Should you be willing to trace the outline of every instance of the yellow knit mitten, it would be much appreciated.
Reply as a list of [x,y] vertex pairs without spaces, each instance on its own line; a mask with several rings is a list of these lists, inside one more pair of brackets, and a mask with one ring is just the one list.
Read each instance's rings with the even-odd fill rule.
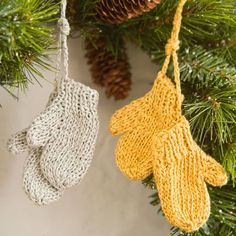
[[[188,121],[183,117],[181,108],[182,104],[180,77],[180,72],[177,51],[179,48],[179,33],[181,24],[183,7],[187,0],[180,0],[174,18],[171,36],[166,45],[166,57],[164,63],[150,92],[121,109],[116,112],[111,119],[110,128],[113,135],[123,135],[118,142],[116,149],[116,156],[117,164],[122,172],[131,179],[137,180],[143,179],[153,172],[157,187],[163,212],[170,223],[188,232],[194,231],[201,227],[208,219],[210,212],[210,200],[205,181],[215,186],[219,186],[224,185],[227,181],[227,177],[223,167],[212,158],[204,153],[194,141],[191,135]],[[173,59],[174,75],[174,85],[166,76],[171,58]]]
[[189,127],[188,121],[183,117],[173,128],[164,131],[156,135],[154,139],[153,151],[154,153],[153,166],[153,170],[162,209],[166,217],[171,224],[188,232],[194,231],[201,227],[208,219],[210,212],[210,200],[205,181],[214,186],[221,186],[227,183],[227,177],[223,167],[212,158],[204,153],[192,138]]
[[152,159],[153,155],[152,150],[152,136],[162,130],[170,127],[178,121],[180,117],[178,113],[175,112],[177,104],[176,94],[176,90],[172,82],[167,77],[163,77],[159,74],[152,89],[144,96],[127,105],[113,114],[110,124],[110,130],[113,135],[122,135],[116,147],[116,160],[118,166],[123,173],[131,179],[143,179],[152,173]]

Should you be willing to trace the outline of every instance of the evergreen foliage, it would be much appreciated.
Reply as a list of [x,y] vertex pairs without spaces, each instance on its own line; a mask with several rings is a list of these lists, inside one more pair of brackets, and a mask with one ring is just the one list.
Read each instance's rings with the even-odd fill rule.
[[38,78],[36,76],[43,77],[39,69],[40,68],[48,69],[51,67],[48,61],[47,55],[50,48],[52,48],[55,38],[55,33],[52,27],[54,26],[49,26],[48,23],[55,21],[58,10],[58,4],[51,0],[1,0],[0,3],[0,61],[0,85],[4,86],[7,88],[11,87],[12,88],[18,87],[25,88],[29,82],[32,82]]

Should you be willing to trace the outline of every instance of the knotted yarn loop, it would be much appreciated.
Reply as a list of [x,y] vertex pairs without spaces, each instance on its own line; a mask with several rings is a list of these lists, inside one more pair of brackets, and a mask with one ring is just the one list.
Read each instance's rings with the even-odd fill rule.
[[176,112],[180,113],[180,115],[182,114],[181,110],[182,102],[181,90],[180,79],[180,71],[179,67],[177,51],[179,50],[180,41],[179,40],[179,34],[181,26],[182,18],[183,7],[187,0],[180,0],[178,7],[177,7],[173,22],[173,28],[171,33],[171,37],[169,38],[165,47],[165,49],[166,57],[164,62],[160,73],[158,73],[158,77],[165,77],[168,69],[171,58],[173,59],[174,75],[175,84],[177,92],[177,101]]
[[173,53],[171,52],[175,52],[179,50],[180,41],[178,39],[174,40],[171,38],[170,38],[167,43],[165,47],[165,50],[166,56],[169,56]]
[[61,17],[58,21],[58,25],[61,33],[66,34],[64,35],[69,35],[70,33],[70,27],[69,23],[67,19],[63,17]]

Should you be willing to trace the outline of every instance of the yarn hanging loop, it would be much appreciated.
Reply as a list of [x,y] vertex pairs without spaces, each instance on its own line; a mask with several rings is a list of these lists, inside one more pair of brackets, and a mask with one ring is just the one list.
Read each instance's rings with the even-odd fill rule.
[[160,72],[162,76],[166,76],[167,71],[170,61],[172,55],[173,60],[174,70],[174,78],[176,86],[177,94],[177,102],[178,106],[176,108],[178,113],[182,114],[181,109],[182,103],[181,92],[180,77],[180,73],[178,59],[177,52],[179,49],[179,45],[180,43],[179,38],[179,34],[181,26],[182,18],[183,7],[187,0],[180,0],[180,2],[178,6],[174,17],[173,24],[173,28],[171,34],[171,36],[167,43],[165,47],[165,52],[166,56],[161,72]]
[[66,17],[66,14],[67,0],[62,0],[61,3],[61,16],[58,21],[59,35],[59,50],[57,58],[58,66],[57,64],[57,69],[60,70],[60,66],[61,64],[63,65],[61,79],[57,79],[59,80],[57,81],[59,84],[64,81],[69,80],[68,69],[68,65],[69,57],[67,41],[67,37],[70,33],[70,26],[68,21]]

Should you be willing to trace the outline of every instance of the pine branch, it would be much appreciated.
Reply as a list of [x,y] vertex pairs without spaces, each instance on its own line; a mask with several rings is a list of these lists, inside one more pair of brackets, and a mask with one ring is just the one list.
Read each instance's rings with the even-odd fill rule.
[[[190,123],[193,136],[206,152],[210,154],[223,164],[234,184],[236,171],[235,158],[236,148],[235,144],[236,140],[235,134],[236,122],[236,69],[228,64],[223,58],[220,58],[198,46],[184,51],[180,55],[180,65],[182,85],[182,91],[185,97],[184,104],[184,112]],[[172,69],[169,74],[173,74]]]
[[47,24],[51,22],[55,22],[58,11],[58,3],[56,3],[52,0],[47,1],[43,0],[2,0],[0,3],[0,26],[1,30],[0,35],[0,46],[1,50],[0,55],[1,62],[0,67],[0,85],[9,87],[12,91],[15,87],[25,89],[29,82],[37,81],[37,77],[44,78],[39,68],[48,69],[52,68],[48,62],[48,52],[52,48],[55,41],[53,26]]
[[[204,46],[209,49],[210,47],[214,49],[219,47],[216,42],[232,38],[236,28],[236,18],[234,2],[235,1],[229,0],[223,2],[219,0],[215,1],[200,0],[199,2],[191,1],[187,2],[184,10],[182,27],[180,36],[183,43],[183,48],[196,44]],[[119,30],[122,31],[125,36],[137,44],[151,55],[154,60],[159,61],[163,55],[165,42],[169,38],[172,27],[172,22],[178,0],[170,0],[168,1],[161,1],[161,4],[152,11],[119,26]],[[232,46],[226,44],[229,54],[232,48]],[[207,43],[205,42],[211,42],[211,46]],[[231,53],[231,55],[235,56],[235,53]]]

